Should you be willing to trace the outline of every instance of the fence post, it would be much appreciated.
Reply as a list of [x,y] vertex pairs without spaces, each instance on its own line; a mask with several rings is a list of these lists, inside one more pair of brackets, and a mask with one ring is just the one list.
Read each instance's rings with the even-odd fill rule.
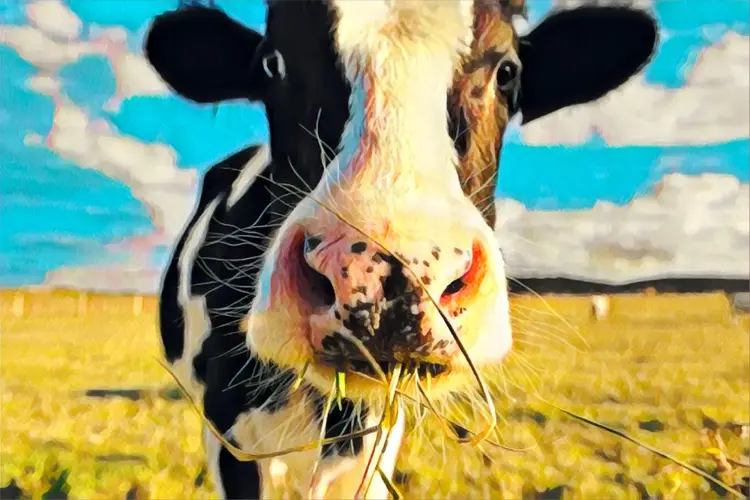
[[141,314],[143,310],[143,296],[137,295],[139,296],[134,296],[133,301],[133,313],[136,317],[137,316]]
[[88,293],[82,291],[78,293],[77,308],[77,316],[86,316],[88,309]]
[[12,306],[12,311],[15,317],[19,317],[23,316],[25,311],[25,291],[18,291],[14,294]]

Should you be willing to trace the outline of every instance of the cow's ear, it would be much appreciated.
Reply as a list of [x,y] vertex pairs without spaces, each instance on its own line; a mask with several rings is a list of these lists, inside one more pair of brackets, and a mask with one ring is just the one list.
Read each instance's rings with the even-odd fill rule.
[[263,40],[261,34],[238,23],[221,11],[214,8],[199,6],[190,6],[155,17],[144,41],[144,53],[146,58],[163,80],[176,92],[186,98],[199,103],[214,103],[234,99],[261,99],[265,80],[257,56]]
[[647,13],[641,10],[621,7],[588,7],[559,11],[547,17],[529,33],[520,40],[519,55],[522,64],[520,106],[524,124],[568,106],[585,103],[599,98],[622,84],[643,67],[654,53],[657,39],[657,26],[655,20]]

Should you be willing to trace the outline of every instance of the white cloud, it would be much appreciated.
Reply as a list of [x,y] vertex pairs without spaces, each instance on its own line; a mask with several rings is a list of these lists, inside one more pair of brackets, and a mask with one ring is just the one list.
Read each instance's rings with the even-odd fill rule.
[[96,170],[129,186],[134,196],[146,206],[157,230],[152,234],[133,238],[119,245],[110,245],[112,251],[124,250],[123,255],[130,255],[127,263],[61,268],[48,273],[45,284],[50,286],[153,293],[157,290],[161,271],[150,260],[155,245],[172,244],[183,226],[195,201],[197,171],[177,169],[174,149],[164,144],[147,144],[119,134],[106,120],[91,120],[84,111],[67,100],[60,82],[54,75],[64,66],[75,62],[88,55],[103,55],[109,60],[116,80],[116,91],[108,106],[115,109],[124,98],[140,95],[168,94],[168,89],[142,56],[127,49],[127,32],[120,27],[92,30],[94,37],[90,40],[79,40],[83,22],[59,0],[38,0],[26,6],[30,25],[18,26],[0,25],[0,43],[11,47],[24,59],[40,71],[25,82],[30,89],[53,98],[55,103],[53,128],[46,138],[34,133],[26,133],[24,144],[29,147],[46,147],[82,167]]
[[37,0],[29,3],[26,9],[27,17],[32,24],[54,37],[70,40],[77,39],[80,34],[82,27],[82,22],[64,3],[59,0]]
[[608,282],[622,282],[666,276],[711,276],[738,278],[750,276],[750,186],[740,183],[734,176],[713,174],[694,176],[667,174],[650,195],[637,198],[624,207],[600,201],[590,210],[568,211],[529,211],[518,202],[508,199],[497,200],[498,220],[497,240],[503,250],[511,277],[567,277]]
[[79,18],[58,0],[39,0],[27,6],[27,14],[32,24],[21,26],[0,25],[0,43],[11,47],[24,59],[37,68],[43,76],[54,74],[64,66],[75,62],[86,55],[101,55],[107,58],[112,68],[116,82],[116,93],[106,107],[115,111],[124,98],[141,95],[168,95],[168,88],[142,55],[131,52],[127,46],[128,34],[123,27],[114,27],[92,30],[94,37],[90,40],[78,40],[82,24]]
[[24,59],[43,72],[54,73],[63,66],[75,62],[84,55],[97,53],[97,49],[92,43],[84,41],[58,41],[42,30],[29,25],[19,26],[0,25],[0,43],[10,46]]
[[701,53],[698,61],[687,77],[685,86],[677,89],[669,89],[660,85],[648,84],[642,74],[637,75],[621,87],[595,102],[561,110],[529,124],[522,129],[523,142],[532,145],[564,144],[571,145],[584,143],[597,131],[609,145],[695,145],[723,142],[748,137],[750,132],[750,37],[728,31],[721,40]]
[[56,96],[53,126],[46,142],[47,146],[62,157],[75,163],[84,168],[96,170],[129,186],[134,196],[142,202],[150,212],[158,232],[171,240],[182,228],[194,200],[197,176],[196,171],[179,169],[176,165],[176,154],[171,147],[157,143],[149,144],[115,133],[111,125],[102,120],[91,121],[84,111],[67,101],[64,97]]
[[40,134],[34,133],[30,133],[24,136],[24,145],[29,146],[37,146],[43,144],[43,138]]
[[97,29],[96,36],[92,40],[100,52],[108,58],[114,74],[116,83],[116,93],[106,107],[111,110],[116,110],[123,99],[140,95],[169,95],[169,89],[153,68],[143,56],[129,51],[127,44],[127,32],[121,27]]
[[53,96],[60,92],[60,81],[49,75],[38,74],[29,78],[26,85],[31,89],[43,95]]

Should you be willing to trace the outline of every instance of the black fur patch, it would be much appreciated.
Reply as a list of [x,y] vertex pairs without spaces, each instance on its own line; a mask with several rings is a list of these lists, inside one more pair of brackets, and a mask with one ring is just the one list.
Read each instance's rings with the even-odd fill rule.
[[[360,422],[364,423],[368,414],[368,408],[363,405],[357,419],[355,402],[343,397],[341,410],[335,403],[329,413],[325,433],[325,438],[333,438],[343,436],[347,434],[363,430],[365,427]],[[324,445],[322,452],[324,458],[330,458],[335,456],[354,457],[360,454],[363,448],[363,437],[354,437]],[[313,401],[316,418],[320,421],[323,416],[326,399],[319,391],[308,386],[306,390]]]
[[[394,353],[401,351],[413,350],[417,345],[424,313],[420,312],[414,313],[411,309],[421,303],[420,288],[405,274],[403,264],[393,256],[383,253],[378,253],[373,256],[374,261],[390,264],[389,274],[382,278],[384,302],[389,305],[385,307],[358,299],[356,304],[348,305],[348,316],[342,324],[366,345],[378,361],[395,361]],[[328,352],[334,356],[341,354],[346,358],[356,360],[364,359],[358,349],[347,346],[348,342],[337,339],[328,343]],[[355,291],[366,294],[367,290],[356,289]]]
[[[170,262],[162,279],[159,310],[159,319],[162,344],[167,361],[172,363],[181,357],[184,351],[184,311],[178,300],[179,282],[179,258],[184,249],[188,236],[194,227],[197,221],[212,201],[223,194],[239,175],[241,166],[246,164],[258,151],[259,146],[252,146],[232,155],[211,167],[204,176],[201,184],[198,202],[189,222],[179,239],[173,251]],[[200,274],[200,266],[194,266],[194,274],[191,282],[198,280],[206,280],[205,274]]]
[[242,462],[237,460],[227,449],[222,447],[219,454],[219,462],[218,466],[220,479],[227,499],[253,499],[260,498],[261,490],[261,480],[259,466],[256,462]]

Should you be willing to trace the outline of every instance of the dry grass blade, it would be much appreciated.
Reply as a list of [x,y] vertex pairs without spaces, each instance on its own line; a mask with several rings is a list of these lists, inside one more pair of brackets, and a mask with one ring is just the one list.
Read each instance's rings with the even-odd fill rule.
[[319,496],[321,496],[326,492],[322,491],[317,491],[316,487],[319,482],[318,471],[321,459],[322,459],[323,442],[325,438],[328,417],[332,407],[334,398],[337,394],[337,386],[335,381],[334,386],[331,390],[324,406],[319,442],[321,443],[319,447],[317,456],[311,475],[311,483],[308,494],[308,498],[311,500]]
[[750,469],[750,462],[744,462],[740,460],[735,459],[731,457],[727,456],[726,459],[729,463],[737,467],[747,468]]
[[342,410],[343,400],[345,397],[346,386],[345,385],[346,375],[344,371],[337,370],[335,376],[335,381],[334,388],[336,396],[337,405],[340,411]]
[[[465,438],[459,438],[455,433],[454,428],[461,428],[469,435],[474,435],[477,433],[469,429],[446,417],[436,409],[430,400],[424,396],[424,388],[422,388],[418,378],[415,378],[415,384],[417,391],[418,397],[411,396],[402,391],[398,391],[399,395],[410,402],[414,403],[421,409],[427,409],[437,417],[442,424],[448,423],[451,427],[446,432],[450,437],[452,434],[454,442],[463,443],[471,442]],[[513,452],[528,452],[538,447],[536,446],[521,448],[514,448],[485,438],[484,443],[503,450]],[[377,382],[377,380],[366,375],[361,376]],[[424,404],[419,400],[424,398],[427,400]],[[426,413],[421,417],[423,418]]]
[[631,442],[661,457],[671,461],[677,465],[699,476],[731,493],[739,498],[747,498],[741,492],[727,484],[696,467],[631,436],[626,433],[570,411],[559,406],[552,402],[546,400],[540,396],[536,396],[538,399],[569,416],[593,426],[618,436]]
[[450,322],[445,314],[434,299],[425,289],[425,292],[437,309],[441,317],[449,329],[456,343],[467,362],[481,390],[483,399],[487,405],[488,413],[488,424],[486,428],[481,431],[476,433],[474,437],[468,441],[473,447],[485,440],[495,428],[497,421],[497,416],[493,398],[486,383],[473,362],[471,358]]
[[[337,333],[357,347],[357,348],[370,364],[378,376],[381,382],[387,386],[389,385],[388,378],[372,355],[362,341],[357,338],[353,335],[346,331],[342,331]],[[370,378],[363,374],[358,374],[358,375],[366,378]]]
[[378,468],[377,471],[380,477],[384,483],[389,492],[393,498],[393,500],[402,500],[403,496],[387,475],[383,472],[381,468]]
[[[375,465],[376,470],[382,473],[381,464],[384,455],[394,428],[398,421],[400,409],[399,392],[399,386],[408,378],[403,376],[401,363],[395,367],[392,377],[391,387],[389,388],[388,399],[386,404],[388,409],[387,430],[385,434],[378,459]],[[369,480],[370,484],[374,478],[374,474]],[[369,491],[369,484],[365,491]]]
[[305,363],[305,364],[290,388],[291,393],[298,390],[302,383],[305,375],[310,365],[309,361]]
[[413,377],[412,377],[415,382],[414,388],[415,392],[414,402],[416,403],[416,421],[414,427],[415,429],[420,426],[426,414],[423,410],[423,405],[421,402],[421,394],[418,387],[417,383],[419,379],[418,368],[414,369]]
[[[398,386],[402,379],[403,364],[396,365],[390,379],[386,375],[362,341],[347,332],[340,332],[341,336],[356,346],[378,375],[381,383],[388,387],[386,404],[377,427],[375,442],[355,497],[360,498],[370,487],[376,473],[383,475],[380,464],[393,428],[398,418],[398,396],[401,392]],[[376,462],[374,472],[370,472],[374,458],[380,448],[380,452]],[[394,486],[387,480],[386,485],[390,491]],[[378,381],[363,374],[359,375],[365,378]],[[385,429],[385,437],[382,436]],[[395,498],[401,498],[400,494]]]
[[[373,479],[378,469],[387,445],[390,435],[398,417],[397,396],[397,389],[401,376],[402,364],[397,364],[392,372],[390,381],[388,385],[388,391],[384,410],[379,424],[373,449],[368,459],[363,476],[355,496],[360,499],[370,488]],[[376,454],[378,455],[375,465],[375,470],[371,471],[373,465],[373,461]]]
[[549,312],[562,322],[567,327],[572,331],[576,333],[577,338],[583,343],[587,350],[591,347],[584,337],[580,335],[579,331],[575,328],[566,320],[538,293],[520,280],[513,278],[508,278],[525,289],[534,296],[541,301],[541,302]]

